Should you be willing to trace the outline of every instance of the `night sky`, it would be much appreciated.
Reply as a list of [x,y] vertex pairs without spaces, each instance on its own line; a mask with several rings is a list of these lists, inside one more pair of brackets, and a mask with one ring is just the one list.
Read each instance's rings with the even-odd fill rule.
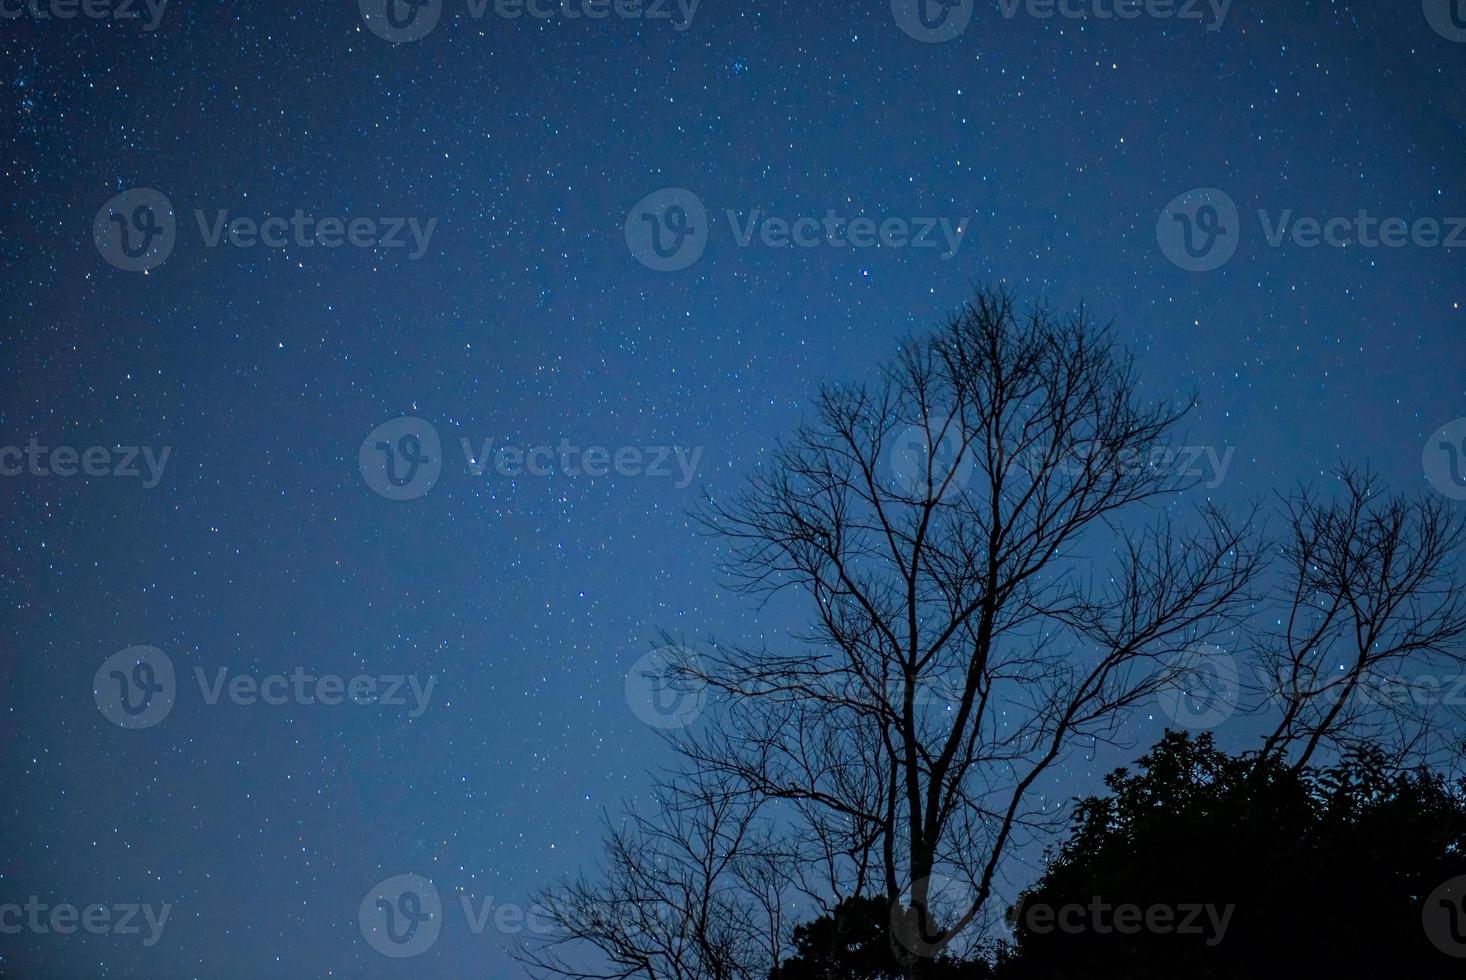
[[[457,897],[524,907],[536,890],[596,861],[602,809],[645,798],[649,768],[670,760],[628,674],[665,631],[693,645],[711,638],[778,643],[801,622],[797,605],[755,606],[718,585],[719,548],[688,517],[700,494],[731,487],[804,417],[820,381],[868,379],[904,335],[929,328],[984,283],[1068,308],[1083,302],[1138,353],[1147,394],[1200,396],[1186,442],[1231,458],[1199,495],[1237,509],[1354,459],[1409,492],[1460,489],[1421,461],[1431,435],[1466,413],[1466,229],[1450,219],[1466,214],[1466,12],[1458,1],[1248,2],[1185,19],[1062,16],[1006,0],[967,1],[930,30],[903,0],[703,1],[688,22],[674,1],[648,16],[579,17],[581,2],[515,18],[453,0],[399,30],[383,4],[173,0],[158,17],[45,17],[68,0],[0,1],[4,300],[0,307],[0,566],[0,903],[172,907],[153,944],[142,911],[133,934],[0,933],[0,975],[19,977],[517,977],[508,929],[472,930]],[[357,920],[379,882],[405,873],[430,878],[444,900],[440,936],[411,960],[382,955]],[[210,695],[221,670],[259,682],[272,675],[374,679],[355,704]],[[111,684],[148,680],[175,671],[165,718],[116,712]],[[1063,795],[1090,792],[1116,759],[1079,753],[1064,768]],[[834,213],[840,247],[803,223],[807,247],[775,247],[782,226]],[[1310,246],[1306,223],[1342,216],[1351,244]],[[1357,233],[1359,213],[1410,229],[1394,248]],[[1136,720],[1135,745],[1150,745],[1167,722],[1160,711]]]

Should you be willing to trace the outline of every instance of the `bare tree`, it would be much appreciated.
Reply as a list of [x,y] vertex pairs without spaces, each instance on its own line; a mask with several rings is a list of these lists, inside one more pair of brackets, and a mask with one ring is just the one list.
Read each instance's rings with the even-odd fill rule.
[[790,926],[784,920],[785,900],[795,865],[755,801],[729,793],[713,779],[697,778],[674,785],[658,783],[648,811],[627,807],[619,823],[606,820],[606,863],[594,879],[582,877],[541,893],[535,904],[536,928],[517,955],[532,975],[604,980],[635,977],[650,980],[762,980],[779,961]]
[[[1186,481],[1148,463],[1191,406],[1142,403],[1131,358],[1083,313],[1060,317],[1043,308],[1022,316],[1005,293],[982,292],[941,330],[905,345],[878,385],[825,388],[811,420],[731,501],[710,501],[701,518],[732,547],[726,570],[732,586],[757,597],[792,589],[809,605],[813,624],[794,651],[718,646],[689,670],[721,695],[725,708],[705,730],[680,737],[677,748],[695,771],[716,774],[754,799],[785,802],[802,845],[822,845],[833,887],[864,888],[868,877],[897,902],[893,922],[910,975],[990,909],[1004,856],[1025,831],[1048,825],[1055,814],[1042,799],[1043,780],[1077,738],[1112,741],[1127,710],[1170,681],[1169,662],[1232,622],[1258,562],[1244,535],[1213,509],[1201,508],[1191,533],[1174,531],[1167,513]],[[1121,528],[1114,521],[1149,503],[1159,504],[1141,526]]]
[[1462,544],[1466,542],[1466,518],[1453,514],[1443,500],[1386,494],[1375,476],[1346,467],[1337,474],[1341,492],[1333,500],[1304,489],[1286,504],[1287,535],[1281,547],[1286,585],[1280,626],[1267,625],[1258,646],[1258,674],[1281,717],[1264,742],[1262,755],[1283,755],[1300,771],[1323,749],[1338,753],[1367,744],[1385,751],[1394,762],[1426,762],[1440,755],[1440,725],[1466,702],[1466,659],[1459,646],[1466,629],[1466,599],[1456,570]]
[[[671,683],[705,685],[718,696],[704,724],[670,737],[682,766],[660,786],[659,810],[611,828],[605,873],[544,897],[557,928],[525,960],[543,972],[577,978],[763,978],[784,947],[791,899],[827,914],[845,898],[883,894],[893,899],[891,930],[906,975],[918,978],[929,958],[956,951],[996,918],[1006,860],[1063,820],[1047,791],[1074,744],[1121,743],[1130,708],[1185,686],[1216,648],[1209,640],[1240,635],[1278,714],[1259,755],[1285,755],[1300,770],[1319,755],[1386,741],[1398,760],[1427,758],[1438,737],[1439,706],[1419,699],[1419,682],[1400,688],[1400,671],[1429,664],[1461,666],[1466,602],[1454,570],[1466,523],[1436,500],[1387,497],[1371,476],[1345,469],[1337,501],[1304,490],[1285,503],[1285,540],[1263,548],[1248,516],[1236,525],[1207,503],[1175,520],[1189,479],[1161,465],[1191,404],[1148,403],[1141,397],[1132,358],[1084,314],[1019,313],[1006,293],[983,291],[935,333],[906,342],[875,384],[823,388],[808,420],[735,495],[707,500],[699,519],[726,544],[728,584],[761,600],[789,601],[807,610],[810,626],[786,644],[713,645],[676,668]],[[561,954],[587,945],[612,966],[583,973]],[[1263,553],[1279,555],[1278,595],[1261,591]]]

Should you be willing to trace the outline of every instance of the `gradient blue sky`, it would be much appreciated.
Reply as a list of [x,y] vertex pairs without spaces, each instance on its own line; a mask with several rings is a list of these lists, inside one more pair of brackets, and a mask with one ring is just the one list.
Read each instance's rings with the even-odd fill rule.
[[[518,977],[495,930],[473,936],[453,906],[433,949],[412,960],[383,958],[357,929],[357,906],[376,882],[401,872],[429,875],[443,892],[513,903],[597,857],[599,809],[639,795],[662,749],[626,703],[624,676],[658,632],[778,641],[800,618],[784,605],[759,610],[716,585],[716,543],[696,535],[686,512],[700,491],[728,487],[799,421],[819,381],[865,378],[903,334],[931,326],[981,282],[1068,306],[1084,301],[1138,352],[1149,392],[1200,395],[1188,441],[1236,451],[1214,498],[1233,508],[1324,473],[1340,458],[1371,462],[1395,487],[1427,490],[1420,457],[1428,435],[1466,412],[1466,250],[1269,247],[1256,215],[1466,216],[1466,46],[1433,30],[1418,3],[1237,1],[1222,22],[1040,18],[981,2],[960,38],[924,44],[901,32],[886,0],[704,1],[687,29],[645,20],[475,19],[455,0],[427,38],[394,46],[366,29],[355,5],[172,0],[153,31],[137,21],[0,19],[3,154],[0,444],[171,446],[161,481],[24,475],[0,479],[0,788],[0,902],[173,903],[158,944],[120,936],[0,935],[0,969],[19,977]],[[960,251],[739,248],[724,221],[690,269],[662,274],[637,262],[622,232],[631,206],[667,186],[692,189],[712,213],[968,218]],[[110,724],[93,702],[92,675],[107,657],[134,644],[165,650],[182,675],[204,671],[435,675],[431,707],[207,704],[188,676],[166,721],[134,732]],[[192,215],[415,216],[438,224],[421,259],[397,250],[206,247]],[[459,441],[702,448],[696,479],[473,476],[456,450]],[[444,472],[426,497],[394,503],[365,486],[356,455],[370,430],[401,415],[427,419],[444,440]],[[145,275],[113,269],[93,245],[92,220],[115,193],[155,187],[178,211],[178,240],[168,260]],[[1176,196],[1207,186],[1225,191],[1242,214],[1237,256],[1215,272],[1182,271],[1158,247],[1156,221]],[[1091,791],[1111,759],[1066,766],[1066,791]]]

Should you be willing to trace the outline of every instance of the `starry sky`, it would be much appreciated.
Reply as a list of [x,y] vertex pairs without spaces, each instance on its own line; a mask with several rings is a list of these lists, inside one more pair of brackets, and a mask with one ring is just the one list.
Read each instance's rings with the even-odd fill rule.
[[[730,487],[805,415],[820,381],[866,379],[905,334],[931,327],[981,283],[1092,310],[1138,353],[1147,393],[1199,396],[1187,443],[1234,454],[1202,494],[1233,508],[1326,473],[1339,458],[1370,462],[1396,488],[1430,491],[1421,453],[1432,433],[1466,413],[1466,247],[1308,247],[1267,233],[1281,218],[1466,216],[1466,34],[1439,3],[1241,0],[1200,20],[1051,15],[1005,0],[967,0],[942,41],[897,0],[703,0],[690,20],[641,17],[508,16],[465,0],[445,0],[429,33],[403,38],[382,4],[174,0],[157,16],[42,17],[54,0],[0,2],[0,162],[9,191],[0,202],[0,445],[106,449],[95,475],[19,466],[0,477],[0,902],[172,906],[161,934],[0,934],[0,975],[11,977],[514,977],[507,929],[469,929],[456,896],[510,906],[597,859],[601,809],[645,798],[648,768],[669,760],[625,682],[659,634],[777,642],[800,623],[797,607],[758,607],[721,589],[713,569],[721,551],[688,518],[699,494]],[[794,220],[829,214],[966,226],[959,247],[770,247],[749,215]],[[357,912],[377,883],[403,873],[429,877],[445,899],[441,936],[420,957],[384,957],[363,934]],[[434,679],[427,704],[255,702],[200,690],[219,674]],[[138,646],[161,650],[178,676],[167,717],[131,728],[101,711],[108,659]],[[431,431],[442,470],[405,495],[368,474],[380,440],[406,461]],[[541,461],[540,475],[473,446],[627,448],[626,467]],[[1163,229],[1219,227],[1236,253],[1198,272]],[[175,227],[140,257],[119,253],[142,190]],[[1077,757],[1064,768],[1065,791],[1091,792],[1113,760]],[[300,213],[314,230],[255,242],[246,223]],[[705,239],[657,269],[678,226]]]

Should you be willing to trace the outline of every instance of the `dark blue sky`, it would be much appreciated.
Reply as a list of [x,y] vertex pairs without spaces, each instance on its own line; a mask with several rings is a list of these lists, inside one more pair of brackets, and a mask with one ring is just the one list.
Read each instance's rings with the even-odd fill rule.
[[[1415,2],[1235,2],[1223,21],[1073,18],[981,1],[960,37],[926,44],[903,32],[887,0],[703,1],[691,22],[473,17],[467,0],[448,0],[426,37],[395,45],[369,30],[355,5],[173,0],[158,20],[37,18],[53,0],[0,2],[3,173],[0,446],[105,447],[170,453],[157,480],[17,471],[0,478],[0,788],[0,903],[172,905],[156,944],[139,935],[0,934],[0,970],[21,977],[517,977],[499,930],[472,933],[455,896],[513,904],[597,857],[599,809],[638,796],[663,749],[628,702],[625,676],[658,633],[776,641],[800,621],[793,607],[756,608],[717,587],[715,543],[698,536],[686,512],[701,491],[728,487],[802,418],[819,381],[866,378],[904,334],[931,326],[983,282],[1112,318],[1156,396],[1200,393],[1187,443],[1235,454],[1208,494],[1232,508],[1325,473],[1340,457],[1372,464],[1397,488],[1429,490],[1421,462],[1427,436],[1466,412],[1466,232],[1460,246],[1305,247],[1306,225],[1268,243],[1277,221],[1367,216],[1416,221],[1466,215],[1466,34]],[[959,249],[741,246],[726,211],[737,215],[967,221]],[[193,672],[435,678],[427,705],[208,702]],[[377,882],[407,872],[432,878],[447,906],[438,942],[413,960],[382,957],[358,929],[357,909]],[[93,678],[108,657],[137,645],[162,650],[178,674],[173,710],[158,724],[130,731],[99,713]],[[399,417],[421,417],[441,439],[441,472],[430,492],[404,503],[372,491],[357,464],[367,434]],[[426,247],[281,247],[206,241],[220,213],[257,220],[301,212],[390,236],[391,218],[414,218]],[[116,268],[92,237],[99,208],[136,187],[158,190],[176,214],[173,250],[146,274]],[[708,211],[703,255],[679,271],[652,270],[624,232],[636,204],[667,187],[689,190]],[[1236,255],[1211,272],[1181,269],[1157,240],[1169,203],[1199,187],[1237,206]],[[634,448],[641,463],[599,478],[552,463],[543,477],[466,462],[459,443]],[[648,472],[662,445],[700,453],[693,480]],[[1105,758],[1066,767],[1066,793],[1094,790]]]

